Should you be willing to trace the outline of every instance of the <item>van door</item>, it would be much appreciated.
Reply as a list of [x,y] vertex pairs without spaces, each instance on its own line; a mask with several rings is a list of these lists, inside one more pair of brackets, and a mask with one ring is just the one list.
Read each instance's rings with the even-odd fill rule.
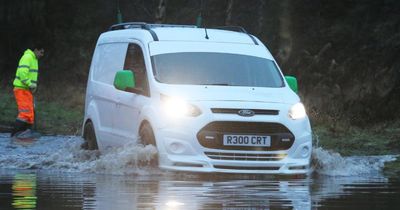
[[149,87],[145,62],[143,54],[144,55],[140,42],[135,43],[129,43],[128,48],[126,54],[124,65],[124,70],[129,70],[135,72],[136,83],[136,87],[130,92],[118,91],[116,96],[118,101],[115,115],[114,128],[115,131],[118,135],[119,139],[122,143],[135,142],[137,139],[138,134],[137,132],[139,124],[140,112],[142,108],[149,100],[150,95],[149,91]]
[[117,98],[115,94],[118,91],[113,87],[113,82],[116,72],[122,70],[128,43],[105,43],[97,46],[99,53],[99,57],[96,64],[94,64],[94,70],[92,79],[89,83],[90,97],[91,102],[96,109],[97,121],[93,122],[96,124],[98,140],[99,145],[104,149],[110,146],[114,146],[116,140],[113,128],[115,117],[114,115],[116,111]]

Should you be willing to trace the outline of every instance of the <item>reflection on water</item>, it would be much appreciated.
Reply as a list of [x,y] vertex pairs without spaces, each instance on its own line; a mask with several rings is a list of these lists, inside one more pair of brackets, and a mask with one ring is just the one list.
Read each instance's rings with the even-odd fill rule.
[[[65,173],[38,171],[35,177],[31,171],[22,171],[0,170],[0,209],[102,209],[106,210],[115,209],[153,209],[162,210],[229,209],[321,209],[335,207],[340,209],[355,205],[361,208],[372,209],[392,209],[400,204],[400,183],[381,177],[334,177],[318,176],[297,178],[252,175],[208,175],[165,172],[160,176],[159,172],[154,174],[130,176],[102,175],[75,173]],[[12,179],[12,187],[6,184]],[[14,184],[16,180],[22,184]]]
[[36,207],[36,199],[37,201],[36,192],[36,175],[34,174],[22,174],[19,173],[15,174],[13,183],[12,187],[12,191],[13,199],[12,206],[17,209],[35,209]]
[[381,176],[381,169],[385,162],[394,160],[396,156],[342,157],[338,154],[318,148],[313,152],[314,174],[304,177],[253,175],[206,174],[174,173],[138,166],[137,162],[146,161],[154,152],[154,148],[132,145],[119,149],[111,150],[100,155],[96,152],[80,150],[81,138],[72,136],[44,137],[28,146],[11,142],[0,134],[0,210],[15,209],[61,210],[72,209],[123,209],[191,210],[202,209],[301,209],[352,208],[356,206],[361,209],[396,209],[400,204],[400,185],[398,180],[389,179]]

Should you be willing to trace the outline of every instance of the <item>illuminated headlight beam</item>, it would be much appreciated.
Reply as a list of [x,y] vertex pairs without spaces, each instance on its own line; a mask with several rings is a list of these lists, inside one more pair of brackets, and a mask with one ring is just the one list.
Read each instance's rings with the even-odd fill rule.
[[306,113],[304,105],[301,103],[297,103],[295,104],[290,108],[289,113],[290,118],[295,120],[297,119],[301,119],[305,117],[306,117]]
[[162,107],[165,114],[170,117],[177,118],[187,116],[195,117],[201,114],[201,111],[195,106],[186,102],[186,101],[179,98],[166,96],[165,95],[161,95]]

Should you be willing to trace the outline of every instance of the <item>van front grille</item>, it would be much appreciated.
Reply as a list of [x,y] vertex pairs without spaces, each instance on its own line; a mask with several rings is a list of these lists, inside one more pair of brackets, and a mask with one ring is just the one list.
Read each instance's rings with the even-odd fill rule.
[[[212,113],[229,114],[238,114],[240,110],[244,110],[242,109],[237,109],[219,108],[211,108]],[[279,110],[274,110],[256,109],[247,109],[253,111],[255,115],[279,115]]]
[[252,167],[248,166],[250,167],[242,166],[234,166],[218,165],[214,165],[214,168],[221,169],[238,170],[258,170],[256,171],[263,170],[278,170],[281,168],[279,167],[270,166],[266,167]]
[[[260,122],[242,122],[220,121],[215,121],[217,122],[212,122],[203,127],[197,134],[198,141],[203,147],[212,149],[231,150],[254,151],[270,151],[287,150],[292,146],[295,139],[294,135],[290,131],[290,130],[283,125],[278,123]],[[246,146],[239,146],[223,145],[223,138],[224,134],[252,135],[256,135],[271,136],[271,145],[268,147]]]
[[278,161],[283,159],[288,155],[286,154],[261,154],[241,153],[236,153],[216,152],[205,152],[206,156],[210,158],[210,159],[221,160],[227,160],[246,161]]

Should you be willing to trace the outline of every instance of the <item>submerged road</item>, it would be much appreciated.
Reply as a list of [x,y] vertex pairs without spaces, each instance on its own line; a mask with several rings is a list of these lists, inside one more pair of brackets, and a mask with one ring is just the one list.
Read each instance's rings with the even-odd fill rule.
[[386,161],[394,160],[395,156],[382,156],[342,157],[338,154],[326,151],[320,148],[314,149],[314,172],[306,177],[297,177],[253,175],[205,174],[167,172],[145,166],[139,167],[137,163],[148,160],[155,148],[132,145],[102,153],[80,150],[81,138],[74,136],[51,136],[43,137],[37,142],[26,144],[11,141],[6,134],[0,134],[0,209],[55,209],[59,210],[74,209],[186,209],[314,209],[348,209],[356,207],[361,209],[396,209],[400,204],[400,183],[398,178],[383,177],[381,169]]

